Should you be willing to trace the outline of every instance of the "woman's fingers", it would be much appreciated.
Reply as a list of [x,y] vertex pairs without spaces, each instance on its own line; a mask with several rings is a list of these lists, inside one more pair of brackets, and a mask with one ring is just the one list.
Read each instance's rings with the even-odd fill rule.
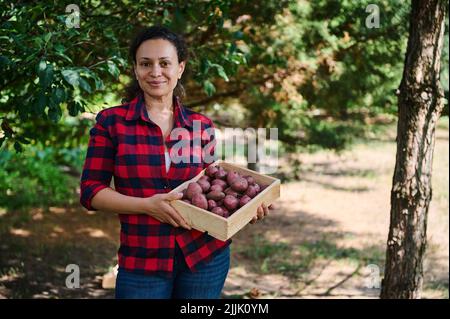
[[165,200],[169,201],[181,199],[183,197],[183,193],[179,192],[177,193],[169,193],[161,194],[162,198]]
[[262,205],[257,208],[256,216],[254,216],[250,222],[252,224],[256,223],[257,220],[262,219],[268,214],[268,207],[263,203]]
[[263,207],[264,217],[268,215],[269,213],[269,209],[263,202],[262,207]]
[[258,207],[257,211],[257,215],[258,219],[260,219],[264,218],[264,211],[262,205]]
[[170,224],[175,227],[179,227],[178,223],[169,215],[166,215],[166,220],[165,222]]
[[175,227],[182,226],[182,227],[190,230],[191,228],[184,219],[170,204],[166,203],[164,205],[166,211],[173,220],[175,221],[176,225]]

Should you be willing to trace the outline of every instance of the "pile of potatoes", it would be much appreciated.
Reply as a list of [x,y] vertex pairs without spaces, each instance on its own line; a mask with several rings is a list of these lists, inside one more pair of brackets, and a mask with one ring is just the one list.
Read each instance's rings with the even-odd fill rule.
[[250,176],[242,176],[236,171],[227,171],[220,166],[211,166],[205,170],[205,174],[195,182],[191,182],[183,192],[183,201],[203,209],[210,211],[215,214],[227,218],[241,207],[245,205],[259,193],[267,187],[260,185]]

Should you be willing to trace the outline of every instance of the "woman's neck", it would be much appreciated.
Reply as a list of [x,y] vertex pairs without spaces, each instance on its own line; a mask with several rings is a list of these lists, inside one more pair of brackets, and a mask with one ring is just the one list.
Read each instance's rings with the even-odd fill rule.
[[173,108],[173,95],[171,94],[166,96],[156,97],[151,96],[145,93],[144,96],[145,103],[147,110],[147,111],[161,114],[169,112],[172,112]]

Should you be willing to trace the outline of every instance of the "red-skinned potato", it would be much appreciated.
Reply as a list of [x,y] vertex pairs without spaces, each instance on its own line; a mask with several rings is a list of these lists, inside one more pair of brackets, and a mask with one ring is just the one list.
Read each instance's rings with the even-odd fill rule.
[[200,193],[196,193],[192,198],[192,203],[193,205],[206,210],[208,209],[208,203],[206,198],[204,194]]
[[227,173],[227,177],[226,180],[229,185],[230,185],[236,180],[240,178],[240,176],[238,172],[234,171]]
[[219,185],[223,187],[224,188],[228,187],[227,186],[227,184],[224,180],[218,179],[214,179],[211,183],[211,185]]
[[187,189],[183,189],[185,190],[182,190],[183,197],[181,198],[183,199],[187,199]]
[[222,186],[218,184],[214,184],[216,185],[212,185],[210,188],[210,191],[218,191],[223,192],[224,189],[223,186]]
[[258,194],[261,190],[261,186],[257,183],[256,183],[251,186],[254,186]]
[[213,213],[217,215],[221,216],[225,215],[223,214],[226,213],[222,207],[215,207],[210,211]]
[[249,185],[250,185],[255,183],[255,179],[251,176],[248,175],[243,177],[243,179],[244,177],[247,181]]
[[211,181],[211,178],[209,176],[205,175],[204,175],[200,177],[198,181],[203,180],[205,180],[209,182]]
[[234,180],[232,184],[230,184],[231,188],[236,191],[241,193],[246,191],[248,187],[248,183],[246,179],[242,178],[238,178]]
[[227,176],[227,172],[221,167],[219,166],[217,171],[214,176],[216,179],[220,179],[225,180]]
[[257,187],[256,189],[255,185],[249,185],[245,193],[245,195],[251,198],[253,198],[258,194]]
[[230,187],[226,188],[228,189],[225,189],[224,193],[227,195],[230,195],[235,197],[239,197],[240,195],[239,193],[234,190]]
[[203,191],[201,186],[196,182],[193,182],[189,184],[187,188],[186,195],[187,198],[192,200],[193,196],[198,193],[200,193],[200,195]]
[[226,218],[230,216],[233,213],[224,206],[219,206],[221,207],[223,211],[223,215],[222,216]]
[[200,186],[202,188],[202,192],[205,193],[209,191],[211,185],[210,184],[207,180],[200,180],[200,178],[197,182]]
[[224,199],[226,195],[222,192],[218,191],[211,191],[206,195],[207,199],[211,199],[216,201]]
[[217,215],[227,218],[229,215],[230,217],[230,212],[225,207],[221,206],[216,206],[218,207],[214,207],[211,212]]
[[223,201],[223,203],[226,208],[231,211],[236,209],[237,208],[239,204],[239,200],[235,197],[231,195],[226,195]]
[[216,173],[217,173],[218,169],[216,166],[213,166],[211,165],[207,167],[205,171],[205,174],[211,178],[214,178]]
[[241,207],[245,205],[250,201],[251,201],[251,199],[248,195],[244,195],[240,200],[239,203],[239,207]]
[[217,205],[216,201],[215,201],[211,199],[210,199],[207,201],[208,205],[208,210],[212,211],[215,208],[219,206],[220,205]]

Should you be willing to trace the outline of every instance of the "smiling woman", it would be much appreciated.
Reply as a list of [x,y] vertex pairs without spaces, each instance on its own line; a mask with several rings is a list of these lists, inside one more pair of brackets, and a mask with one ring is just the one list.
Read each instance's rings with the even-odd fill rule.
[[[118,213],[121,224],[120,247],[118,253],[119,266],[116,285],[116,298],[219,298],[229,269],[230,259],[229,245],[232,240],[222,241],[191,228],[177,211],[170,205],[170,201],[182,198],[182,194],[166,194],[179,185],[195,176],[213,162],[206,162],[202,151],[200,155],[194,145],[201,141],[201,150],[215,144],[213,121],[204,115],[185,108],[181,102],[182,89],[179,81],[185,69],[187,58],[187,49],[182,37],[163,27],[151,27],[140,33],[132,43],[130,50],[135,78],[129,88],[126,103],[99,112],[95,126],[91,129],[88,149],[81,180],[80,202],[89,210],[100,210]],[[178,141],[171,138],[172,130],[182,128],[190,132],[184,138],[188,151],[187,162],[172,161],[169,155]],[[264,205],[259,208],[257,214],[261,218],[268,213]],[[115,190],[109,187],[113,175]]]

